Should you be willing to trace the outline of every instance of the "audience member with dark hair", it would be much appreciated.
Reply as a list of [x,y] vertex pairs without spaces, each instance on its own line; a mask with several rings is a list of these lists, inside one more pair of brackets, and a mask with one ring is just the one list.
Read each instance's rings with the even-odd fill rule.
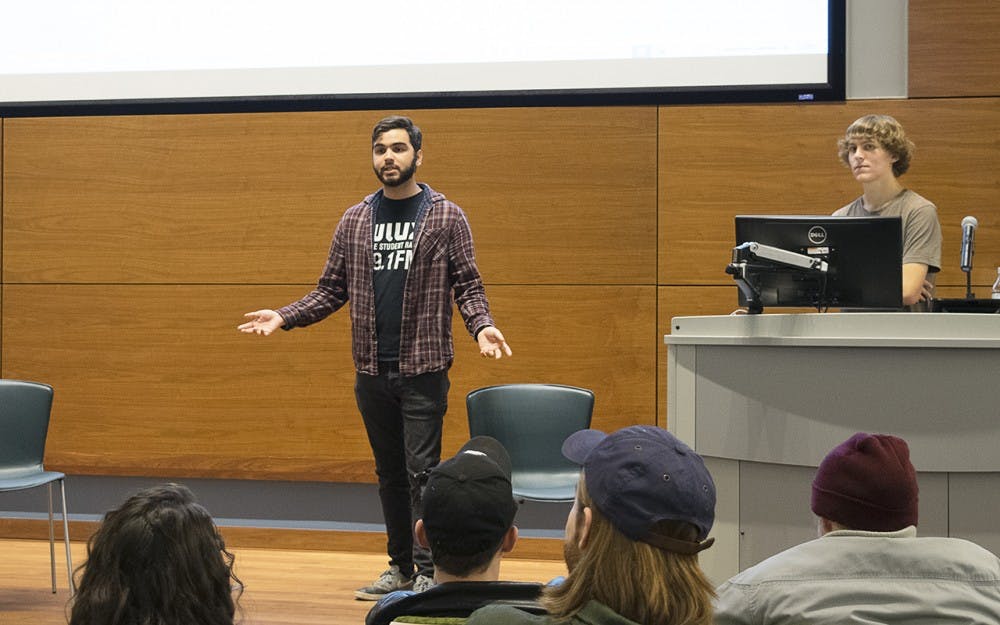
[[87,544],[87,562],[77,569],[78,590],[72,601],[69,625],[233,625],[236,609],[235,592],[242,593],[242,585],[233,573],[233,555],[228,551],[209,513],[197,502],[189,489],[179,484],[167,484],[143,490],[130,497],[118,508],[106,513],[100,527]]
[[509,606],[489,605],[473,613],[467,625],[563,624],[568,625],[709,625],[712,620],[713,588],[699,566],[697,554],[714,542],[707,536],[714,522],[715,486],[700,456],[664,429],[647,426],[632,426],[607,435],[595,430],[584,430],[571,435],[563,445],[563,455],[584,467],[574,504],[567,521],[564,551],[569,574],[561,584],[546,587],[541,602],[550,615],[538,617]]
[[456,456],[440,464],[430,472],[423,496],[423,512],[415,527],[416,538],[430,553],[434,566],[434,586],[422,592],[402,590],[389,593],[374,606],[366,618],[366,625],[384,625],[402,616],[465,617],[480,606],[496,602],[519,606],[536,613],[544,612],[537,602],[542,586],[536,583],[498,581],[502,555],[512,550],[517,539],[517,529],[513,523],[517,508],[512,492],[510,459],[502,445],[491,437],[479,436],[466,443]]
[[891,435],[858,433],[833,449],[820,464],[812,485],[811,509],[819,518],[819,538],[780,553],[734,576],[717,590],[716,623],[722,625],[757,624],[837,625],[855,623],[915,623],[996,625],[1000,620],[1000,558],[969,541],[955,538],[915,536],[918,519],[918,485],[906,441]]

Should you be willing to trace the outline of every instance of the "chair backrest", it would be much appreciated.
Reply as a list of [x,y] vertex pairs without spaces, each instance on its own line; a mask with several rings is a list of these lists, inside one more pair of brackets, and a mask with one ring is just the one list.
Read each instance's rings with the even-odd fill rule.
[[594,403],[593,391],[577,387],[551,384],[506,384],[477,389],[467,394],[467,406],[471,436],[486,435],[497,439],[505,446],[511,458],[515,491],[519,489],[519,475],[526,476],[559,473],[572,477],[579,473],[579,467],[562,456],[561,447],[566,438],[574,432],[590,427]]
[[543,589],[542,584],[531,582],[494,581],[454,581],[432,587],[423,592],[406,596],[382,606],[376,605],[366,617],[366,623],[377,625],[396,623],[428,623],[453,625],[465,622],[466,618],[478,609],[486,605],[497,604],[516,607],[528,613],[538,615],[547,613],[538,601]]
[[45,445],[53,396],[53,388],[46,384],[18,380],[0,379],[0,473],[36,468],[42,469]]

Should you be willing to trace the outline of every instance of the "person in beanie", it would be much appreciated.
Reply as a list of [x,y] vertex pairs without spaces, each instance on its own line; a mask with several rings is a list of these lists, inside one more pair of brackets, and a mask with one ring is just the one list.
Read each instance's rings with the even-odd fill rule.
[[918,507],[918,486],[907,443],[898,437],[882,434],[857,433],[833,449],[820,464],[812,485],[811,509],[818,517],[819,538],[780,553],[734,576],[718,588],[715,621],[718,625],[795,623],[805,625],[873,623],[997,624],[1000,613],[1000,558],[967,540],[941,537],[917,537]]
[[386,625],[401,617],[465,617],[481,606],[497,601],[520,606],[533,613],[545,613],[537,601],[543,587],[537,583],[498,581],[501,557],[512,550],[519,532],[513,523],[517,508],[512,492],[510,459],[501,442],[487,436],[478,436],[467,442],[454,457],[440,464],[430,472],[423,496],[423,512],[415,527],[416,541],[429,550],[434,566],[434,585],[425,591],[401,590],[386,594],[368,613],[365,625]]
[[571,625],[709,625],[712,621],[713,587],[698,565],[698,553],[714,543],[708,536],[713,524],[716,495],[714,483],[700,456],[664,429],[648,426],[631,426],[608,435],[596,430],[585,430],[571,434],[562,447],[565,457],[583,466],[575,501],[567,519],[564,553],[569,574],[562,583],[546,587],[541,603],[550,614],[536,617],[512,607],[492,604],[474,612],[466,625],[566,624]]

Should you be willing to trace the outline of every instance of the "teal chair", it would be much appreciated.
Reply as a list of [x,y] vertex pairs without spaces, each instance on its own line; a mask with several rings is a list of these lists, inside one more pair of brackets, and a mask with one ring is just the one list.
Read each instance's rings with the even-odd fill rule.
[[562,456],[561,445],[570,434],[590,427],[594,403],[593,391],[578,387],[550,384],[506,384],[477,389],[469,393],[466,399],[470,433],[471,437],[484,435],[493,437],[503,444],[511,458],[513,493],[518,500],[558,502],[574,501],[580,467]]
[[62,504],[62,516],[70,594],[75,592],[73,577],[65,489],[65,473],[44,470],[43,460],[53,395],[53,388],[47,384],[5,379],[0,379],[0,492],[23,490],[48,485],[48,511],[52,591],[56,593],[56,574],[52,493],[52,482],[59,482]]

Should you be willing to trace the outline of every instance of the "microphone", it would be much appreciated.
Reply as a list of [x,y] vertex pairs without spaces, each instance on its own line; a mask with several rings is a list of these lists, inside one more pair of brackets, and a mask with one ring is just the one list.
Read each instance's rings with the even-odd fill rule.
[[972,269],[974,250],[974,241],[975,231],[978,226],[978,220],[972,216],[965,216],[961,222],[962,230],[961,257],[961,262],[960,267],[963,272],[969,273]]

